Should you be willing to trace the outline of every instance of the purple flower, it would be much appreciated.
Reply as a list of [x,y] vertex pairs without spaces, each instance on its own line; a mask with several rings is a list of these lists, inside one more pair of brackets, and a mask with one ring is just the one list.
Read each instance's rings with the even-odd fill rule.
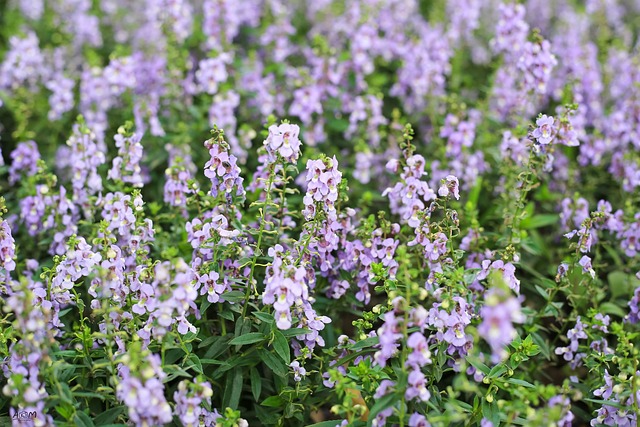
[[582,324],[580,316],[577,317],[575,327],[571,329],[566,333],[570,343],[568,347],[559,347],[555,349],[555,354],[559,355],[563,355],[563,357],[566,361],[570,361],[572,369],[574,369],[582,364],[581,360],[587,355],[584,353],[578,353],[580,343],[578,342],[582,339],[587,339],[586,333],[584,330],[584,325]]
[[225,134],[220,130],[215,129],[214,132],[214,137],[204,142],[206,148],[208,148],[211,158],[205,165],[204,175],[210,179],[212,184],[211,195],[216,197],[220,194],[226,195],[227,203],[231,203],[233,195],[244,199],[245,192],[243,184],[243,179],[240,175],[240,169],[237,165],[237,158],[229,152],[229,146],[223,138]]
[[395,387],[395,382],[387,379],[381,381],[374,394],[374,399],[379,399],[389,393],[390,393],[392,388]]
[[228,53],[220,53],[217,57],[204,59],[199,63],[195,76],[201,91],[214,96],[218,91],[218,85],[228,79],[228,73],[226,67],[232,60],[232,55]]
[[169,154],[169,166],[165,172],[164,201],[172,206],[177,206],[183,208],[183,216],[186,216],[187,195],[193,192],[198,187],[189,188],[188,181],[193,178],[196,168],[190,155],[188,150],[188,146],[167,144],[165,147]]
[[413,367],[414,369],[418,369],[426,365],[431,363],[431,353],[426,339],[421,332],[413,332],[407,340],[407,347],[413,350],[409,355],[406,362],[407,366]]
[[379,338],[379,344],[380,348],[374,355],[374,362],[381,367],[385,367],[388,360],[395,356],[397,354],[399,346],[399,341],[402,337],[399,324],[400,319],[396,317],[393,311],[390,311],[384,314],[384,324],[378,329],[377,334]]
[[451,195],[458,201],[460,197],[459,190],[459,184],[458,180],[455,176],[451,175],[447,175],[443,181],[438,191],[438,195],[445,198]]
[[113,180],[117,180],[130,184],[134,187],[142,187],[144,183],[144,179],[141,173],[140,161],[142,160],[143,152],[143,147],[140,141],[143,134],[137,133],[128,136],[126,129],[120,128],[117,134],[114,136],[115,144],[118,149],[118,154],[113,160],[112,168],[108,173],[108,177]]
[[430,399],[431,395],[426,386],[426,379],[424,374],[418,369],[414,369],[409,373],[408,380],[408,385],[407,389],[405,393],[405,398],[408,400],[412,400],[416,398],[420,399],[421,401],[426,402]]
[[550,79],[552,70],[557,64],[557,60],[551,51],[551,46],[548,40],[543,40],[540,42],[525,42],[517,66],[519,70],[523,73],[525,89],[529,92],[541,95],[545,95],[547,90],[547,85]]
[[299,382],[306,376],[306,372],[305,368],[300,365],[299,361],[295,360],[289,366],[293,369],[294,375],[294,381]]
[[0,65],[0,89],[8,90],[12,92],[23,86],[33,90],[42,76],[44,68],[44,57],[39,47],[39,42],[38,38],[34,32],[29,31],[24,38],[12,35],[9,39],[9,48],[5,55],[3,62]]
[[129,417],[137,426],[162,425],[172,421],[172,411],[164,396],[164,387],[162,380],[166,375],[162,370],[159,356],[147,353],[142,362],[143,365],[134,370],[130,369],[126,364],[130,358],[127,354],[125,358],[125,364],[120,365],[119,370],[120,381],[116,388],[116,395],[128,408]]
[[522,323],[525,319],[521,311],[521,306],[518,299],[510,295],[506,296],[503,291],[497,288],[493,288],[485,294],[485,304],[480,311],[482,322],[478,327],[478,334],[485,339],[492,349],[492,362],[498,363],[506,358],[508,354],[504,348],[518,335],[512,323]]
[[482,263],[482,269],[478,275],[476,280],[482,280],[488,277],[491,271],[499,271],[501,274],[503,279],[510,289],[514,290],[518,295],[520,291],[520,280],[515,275],[515,266],[509,262],[505,263],[501,260],[492,261],[490,260],[484,260]]
[[295,163],[297,160],[300,154],[301,143],[298,137],[300,130],[297,125],[286,123],[279,125],[271,125],[269,128],[269,133],[267,139],[263,142],[269,154],[274,160],[277,155],[282,156],[288,163]]
[[11,164],[9,168],[9,183],[14,184],[20,179],[25,176],[32,176],[36,174],[37,170],[37,164],[40,159],[40,154],[36,142],[32,141],[20,142],[10,154],[11,160]]
[[413,413],[409,419],[408,424],[409,427],[429,427],[431,426],[427,419],[424,415],[417,413]]
[[0,265],[7,273],[5,278],[6,278],[8,282],[9,277],[8,273],[15,270],[16,266],[15,260],[15,243],[11,233],[11,230],[6,220],[2,220],[0,224]]
[[591,259],[589,256],[585,255],[579,260],[579,263],[582,267],[583,272],[589,274],[594,280],[596,275],[595,271],[592,266]]
[[630,309],[630,312],[626,318],[629,322],[634,324],[640,322],[640,287],[637,287],[634,292],[633,296],[629,302],[628,305]]
[[526,41],[529,30],[529,26],[525,20],[525,8],[522,4],[506,3],[502,3],[498,6],[499,16],[496,26],[495,36],[491,41],[491,46],[494,52],[499,53],[504,53],[506,57],[519,55]]
[[532,136],[536,139],[539,144],[546,145],[550,143],[553,139],[557,131],[554,126],[554,118],[550,116],[545,115],[541,115],[536,121],[537,128],[533,131]]
[[209,417],[213,414],[203,407],[203,402],[210,406],[213,393],[210,383],[206,381],[201,381],[197,379],[193,382],[189,380],[184,380],[179,383],[177,391],[174,394],[174,400],[176,404],[174,412],[181,422],[184,427],[196,427],[200,426],[201,420]]
[[547,405],[551,408],[555,406],[562,406],[562,417],[556,425],[559,427],[571,427],[573,424],[574,416],[570,409],[571,409],[571,403],[569,398],[565,396],[561,395],[557,395],[550,398]]

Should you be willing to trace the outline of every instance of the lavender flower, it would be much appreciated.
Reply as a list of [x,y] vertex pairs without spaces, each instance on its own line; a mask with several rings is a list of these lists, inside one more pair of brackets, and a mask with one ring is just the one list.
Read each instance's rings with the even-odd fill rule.
[[232,196],[237,196],[243,198],[245,194],[243,183],[243,179],[240,175],[240,169],[237,165],[237,158],[233,155],[229,153],[229,146],[224,140],[222,131],[214,129],[214,137],[205,142],[205,147],[208,148],[211,158],[205,165],[205,176],[209,178],[212,183],[211,194],[215,197],[221,194],[226,195],[228,203],[232,201]]
[[164,396],[164,388],[162,380],[166,375],[162,370],[159,356],[147,353],[140,361],[141,365],[134,370],[128,366],[133,357],[126,355],[123,359],[123,363],[119,368],[120,381],[116,388],[116,395],[128,408],[129,417],[136,426],[161,425],[171,422],[172,418],[172,411]]
[[12,236],[10,227],[6,220],[2,220],[0,224],[0,265],[6,272],[5,278],[8,282],[10,272],[15,270],[16,266],[15,259],[15,242]]
[[96,135],[89,130],[82,122],[73,126],[73,133],[66,143],[71,148],[69,165],[70,164],[72,180],[73,195],[72,199],[78,205],[82,206],[87,210],[90,196],[102,190],[102,179],[98,173],[97,168],[106,161],[104,154],[98,147],[96,140]]
[[552,70],[558,63],[556,58],[551,51],[551,46],[548,40],[543,40],[539,42],[525,42],[521,55],[517,64],[519,70],[523,73],[525,89],[529,92],[541,95],[545,95],[547,90],[547,85],[550,79]]
[[28,176],[32,176],[36,174],[38,168],[37,164],[40,159],[40,154],[38,150],[38,147],[35,141],[29,141],[18,143],[15,149],[10,155],[11,160],[11,164],[9,168],[9,183],[14,184],[21,178]]
[[557,132],[556,128],[554,126],[554,118],[550,116],[545,115],[541,115],[536,121],[537,128],[533,131],[532,136],[536,139],[538,143],[542,145],[546,145],[550,143],[554,138]]
[[118,130],[118,134],[114,136],[116,146],[118,149],[118,156],[114,158],[112,168],[108,174],[109,178],[113,180],[119,180],[125,183],[129,183],[134,187],[143,187],[144,179],[141,173],[140,161],[142,160],[143,152],[143,147],[140,142],[142,134],[138,133],[130,134],[126,125]]
[[506,295],[501,291],[496,288],[493,288],[485,294],[485,304],[480,311],[482,322],[478,327],[478,334],[488,342],[492,350],[492,362],[498,363],[505,359],[508,354],[504,348],[518,335],[512,323],[522,323],[525,319],[521,311],[520,303],[516,297]]
[[203,407],[203,403],[210,405],[213,392],[209,382],[196,379],[195,381],[184,380],[179,383],[177,391],[174,394],[174,400],[176,404],[174,413],[180,420],[184,427],[197,427],[201,425],[201,420],[210,418],[214,414]]
[[306,376],[306,372],[305,368],[300,365],[299,360],[298,362],[297,360],[292,362],[289,366],[293,369],[294,375],[294,381],[299,382]]
[[279,155],[288,162],[295,163],[300,155],[300,151],[301,143],[298,137],[300,131],[299,126],[287,123],[284,123],[278,126],[273,124],[269,128],[269,133],[267,138],[263,143],[272,159]]
[[582,364],[581,360],[586,356],[586,354],[578,351],[581,339],[588,339],[579,315],[576,320],[576,324],[574,328],[570,329],[567,334],[570,343],[568,347],[559,347],[554,350],[557,355],[563,355],[563,357],[566,361],[570,361],[572,369],[574,369]]
[[458,201],[460,197],[459,190],[459,183],[457,178],[452,175],[448,175],[443,181],[438,191],[438,195],[445,198],[451,195]]

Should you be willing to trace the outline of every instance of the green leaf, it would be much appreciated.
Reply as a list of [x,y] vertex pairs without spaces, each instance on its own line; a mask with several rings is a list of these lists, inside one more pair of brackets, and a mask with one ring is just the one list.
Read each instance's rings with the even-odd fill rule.
[[277,354],[281,357],[284,362],[288,365],[290,364],[290,349],[288,341],[280,331],[276,330],[274,333],[274,337],[273,346]]
[[301,328],[292,328],[290,329],[281,331],[284,336],[288,338],[291,337],[308,334],[310,331],[309,329]]
[[76,412],[76,413],[73,418],[73,420],[76,426],[83,427],[94,427],[95,425],[93,421],[88,415],[83,412]]
[[226,361],[222,361],[215,359],[199,359],[201,364],[204,365],[225,365],[229,363]]
[[251,332],[253,333],[248,333],[233,339],[229,342],[229,345],[243,345],[252,344],[258,342],[263,341],[267,338],[264,334],[256,332]]
[[101,400],[105,400],[106,396],[102,394],[98,393],[90,392],[72,392],[73,396],[77,397],[90,398],[96,398]]
[[478,202],[480,193],[482,189],[482,177],[478,177],[480,178],[477,178],[475,186],[474,186],[469,195],[468,202],[467,202],[470,207],[473,208],[477,207]]
[[503,373],[507,371],[506,367],[502,364],[497,364],[499,365],[494,366],[487,375],[487,376],[491,378],[495,378],[500,377]]
[[235,368],[231,374],[231,380],[228,375],[225,389],[224,393],[223,406],[225,407],[229,407],[233,409],[237,409],[239,403],[243,385],[243,370],[240,368]]
[[626,315],[625,311],[616,304],[611,302],[606,302],[600,305],[600,311],[605,314],[609,314],[618,316],[622,318],[624,318]]
[[258,401],[261,393],[262,385],[262,377],[254,366],[250,370],[250,376],[252,393],[255,401]]
[[490,371],[490,368],[479,360],[477,357],[471,356],[467,356],[466,360],[474,367],[479,371],[486,375],[488,375]]
[[287,366],[283,363],[281,359],[277,357],[272,353],[263,349],[259,351],[260,358],[268,368],[269,368],[277,375],[281,377],[286,378],[288,371]]
[[614,271],[608,274],[608,281],[611,292],[614,300],[619,297],[623,297],[627,300],[631,296],[635,288],[638,284],[636,278],[632,275],[627,274],[621,271]]
[[523,220],[520,225],[522,229],[534,229],[556,224],[559,222],[559,214],[539,214],[532,217]]
[[263,322],[271,324],[275,322],[274,321],[273,315],[269,314],[271,313],[266,313],[258,311],[257,311],[253,313],[255,317],[262,321]]
[[229,346],[229,342],[233,337],[231,334],[226,336],[222,337],[213,344],[205,353],[204,358],[210,359],[211,358],[215,358],[226,350],[227,350]]
[[482,402],[482,413],[484,418],[486,418],[493,423],[493,425],[497,426],[499,422],[499,411],[494,400],[492,403],[487,402],[486,397]]
[[536,284],[534,286],[537,292],[546,300],[550,299],[549,298],[549,295],[545,289],[540,286]]
[[189,363],[186,369],[191,368],[200,374],[203,374],[203,371],[202,364],[200,360],[197,355],[192,353],[189,357]]
[[101,426],[112,423],[122,414],[125,412],[126,408],[123,404],[122,406],[117,406],[109,409],[103,412],[94,419],[95,426]]
[[535,388],[535,385],[523,380],[514,378],[511,378],[507,380],[507,383],[511,384],[520,385],[529,388]]
[[265,399],[261,404],[262,406],[273,407],[279,407],[283,406],[285,402],[281,397],[276,395],[277,396],[271,396]]
[[245,297],[244,293],[240,291],[231,291],[224,293],[220,296],[226,301],[235,302],[239,302],[244,301]]
[[369,337],[363,340],[357,342],[350,348],[353,350],[358,350],[372,346],[378,344],[379,340],[379,337],[375,336],[376,337]]
[[616,401],[597,399],[584,398],[583,400],[588,402],[595,403],[601,405],[606,405],[616,407],[616,408],[625,410],[630,408],[628,408]]

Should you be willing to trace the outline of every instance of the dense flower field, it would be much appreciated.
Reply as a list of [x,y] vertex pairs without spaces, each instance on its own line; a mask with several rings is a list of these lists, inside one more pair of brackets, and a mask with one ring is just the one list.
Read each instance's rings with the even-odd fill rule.
[[11,0],[0,3],[0,290],[1,425],[21,426],[413,426],[639,426],[640,418],[640,2],[633,0],[101,0]]

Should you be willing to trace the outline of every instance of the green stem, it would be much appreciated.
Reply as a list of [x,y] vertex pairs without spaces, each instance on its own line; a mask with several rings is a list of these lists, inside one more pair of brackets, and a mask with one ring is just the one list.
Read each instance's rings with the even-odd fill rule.
[[260,226],[256,248],[252,260],[251,268],[245,296],[245,303],[242,312],[243,319],[246,315],[247,308],[249,304],[249,296],[250,298],[252,287],[257,295],[257,288],[254,284],[254,272],[258,257],[261,253],[261,247],[263,234],[265,230],[265,222],[266,224],[265,212],[271,202],[271,190],[275,176],[275,163],[272,163],[269,167],[269,178],[266,190],[266,202],[260,210]]

